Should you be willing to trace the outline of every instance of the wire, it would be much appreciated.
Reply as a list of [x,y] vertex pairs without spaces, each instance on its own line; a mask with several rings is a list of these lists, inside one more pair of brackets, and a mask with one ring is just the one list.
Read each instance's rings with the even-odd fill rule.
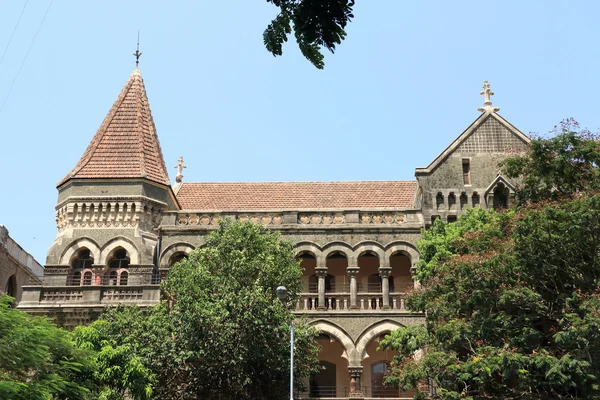
[[10,88],[8,93],[0,107],[0,113],[1,113],[11,93],[23,67],[33,47],[35,41],[41,29],[51,7],[54,1],[55,0],[51,0],[49,5],[46,11],[34,36],[27,52],[14,79],[13,80]]
[[0,66],[1,64],[4,59],[8,49],[11,43],[15,33],[19,25],[24,12],[29,0],[26,0],[26,1],[20,14],[17,22],[13,30],[8,42],[0,59]]

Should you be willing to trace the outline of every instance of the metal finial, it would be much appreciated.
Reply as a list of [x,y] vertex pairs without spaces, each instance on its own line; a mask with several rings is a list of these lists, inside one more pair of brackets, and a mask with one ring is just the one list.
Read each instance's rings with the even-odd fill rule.
[[138,36],[136,52],[133,54],[136,58],[136,68],[138,67],[139,63],[139,59],[142,54],[139,50],[139,29],[138,31]]
[[178,160],[178,164],[174,167],[178,169],[178,172],[176,176],[176,182],[180,183],[181,181],[182,183],[183,173],[182,174],[183,170],[184,169],[188,167],[183,164],[184,162],[183,158],[181,155]]
[[479,93],[484,96],[484,102],[483,107],[479,107],[477,111],[486,112],[495,112],[500,110],[500,108],[498,107],[492,107],[492,105],[491,96],[495,93],[490,89],[490,85],[488,81],[485,81],[483,85],[483,89],[484,90]]

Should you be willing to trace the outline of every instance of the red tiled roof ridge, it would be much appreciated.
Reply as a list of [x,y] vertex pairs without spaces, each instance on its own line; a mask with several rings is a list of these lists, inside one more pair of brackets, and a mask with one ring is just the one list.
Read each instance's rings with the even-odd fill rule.
[[170,185],[158,137],[150,109],[142,76],[137,66],[123,88],[80,159],[72,171],[59,182],[58,186],[73,178],[137,178],[142,177],[161,184]]

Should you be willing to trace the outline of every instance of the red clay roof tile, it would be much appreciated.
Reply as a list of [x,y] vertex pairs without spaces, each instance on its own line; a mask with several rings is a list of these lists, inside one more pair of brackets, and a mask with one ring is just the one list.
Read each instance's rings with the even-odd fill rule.
[[417,181],[347,181],[345,182],[251,182],[239,183],[183,183],[177,194],[177,198],[182,208],[190,210],[241,211],[256,210],[351,209],[387,208],[412,208],[417,186]]
[[170,185],[157,134],[142,77],[140,72],[136,67],[98,130],[81,158],[73,170],[59,182],[58,186],[73,178],[137,178],[142,177],[161,184]]

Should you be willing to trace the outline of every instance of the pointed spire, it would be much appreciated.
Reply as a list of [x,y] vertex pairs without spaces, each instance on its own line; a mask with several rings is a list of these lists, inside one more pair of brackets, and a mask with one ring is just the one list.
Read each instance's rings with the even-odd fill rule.
[[484,90],[479,93],[484,96],[484,102],[483,107],[479,107],[477,111],[486,112],[496,112],[500,110],[500,108],[498,107],[492,107],[492,105],[491,96],[495,94],[494,93],[490,88],[490,84],[486,80],[483,85],[483,89]]
[[154,122],[149,105],[144,83],[139,69],[136,67],[81,158],[73,170],[59,182],[58,186],[73,178],[93,179],[116,178],[145,178],[154,182],[166,185],[170,184]]

